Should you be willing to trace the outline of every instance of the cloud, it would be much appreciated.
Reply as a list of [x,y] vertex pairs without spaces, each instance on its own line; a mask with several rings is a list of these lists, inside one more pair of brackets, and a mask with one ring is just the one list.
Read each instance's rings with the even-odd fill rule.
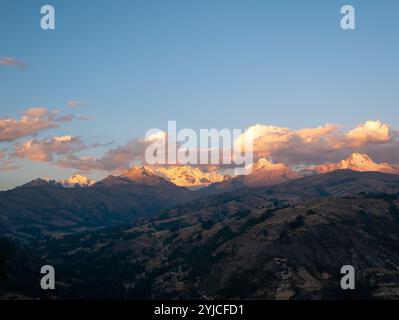
[[299,130],[296,132],[299,137],[306,142],[310,143],[318,140],[319,139],[336,131],[339,127],[338,125],[330,124],[325,124],[327,125],[316,127],[318,128],[307,128]]
[[[126,144],[109,150],[102,157],[78,156],[74,154],[69,154],[56,161],[58,165],[65,168],[72,168],[84,171],[99,170],[116,172],[114,173],[122,172],[130,167],[134,165],[148,165],[145,159],[146,148],[155,142],[161,142],[165,141],[167,137],[165,132],[158,132],[149,135],[144,139],[133,139]],[[209,171],[216,171],[220,166],[208,165],[196,165],[196,167],[200,167],[204,170]],[[198,153],[209,153],[210,149],[205,150],[197,149]],[[177,143],[176,148],[181,152]],[[167,157],[166,153],[160,155]],[[95,147],[99,144],[94,144],[93,147]]]
[[0,150],[0,171],[7,171],[14,170],[19,168],[12,160],[8,159],[8,155],[6,151],[4,150]]
[[266,157],[270,156],[273,152],[285,147],[288,147],[288,145],[293,139],[295,135],[293,131],[288,128],[275,126],[271,125],[262,125],[258,124],[248,128],[245,133],[238,137],[234,143],[239,148],[244,146],[246,137],[248,135],[252,136],[254,140],[253,145],[255,155],[256,154],[260,157]]
[[[112,171],[117,172],[122,171],[133,165],[141,164],[145,164],[145,153],[148,146],[158,141],[165,141],[167,138],[166,132],[157,130],[147,135],[144,139],[140,139],[134,138],[124,145],[113,148],[109,150],[101,157],[79,156],[72,154],[67,155],[61,158],[57,163],[61,167],[78,169],[84,171],[97,170]],[[94,143],[91,147],[104,146],[112,144],[115,142],[109,142],[105,144]]]
[[[300,166],[315,165],[327,162],[334,162],[342,160],[354,152],[365,153],[377,161],[393,163],[399,163],[399,132],[391,129],[388,124],[384,124],[378,121],[368,121],[348,130],[344,130],[338,124],[327,124],[314,128],[304,128],[296,130],[285,127],[259,124],[249,127],[245,133],[238,137],[234,143],[239,146],[245,142],[245,134],[251,134],[254,138],[254,160],[264,157],[271,159],[276,162],[281,162],[291,166]],[[97,157],[81,156],[71,153],[66,154],[57,161],[58,165],[67,168],[73,168],[85,171],[95,170],[118,171],[134,165],[145,164],[144,157],[147,146],[157,141],[162,141],[166,139],[165,132],[158,131],[148,135],[145,139],[133,139],[124,145],[110,149],[102,156]],[[196,149],[197,153],[208,153],[210,149]],[[228,168],[229,165],[215,166],[219,169]]]
[[371,142],[385,142],[389,141],[391,137],[390,134],[390,129],[388,125],[384,124],[379,121],[368,121],[363,124],[359,125],[354,129],[350,131],[345,136],[351,141],[354,146],[360,146],[366,143]]
[[150,142],[162,141],[166,141],[167,137],[168,137],[166,132],[158,130],[156,130],[156,132],[148,134],[145,138],[145,141]]
[[68,107],[73,108],[79,107],[84,105],[84,102],[76,100],[69,100],[67,103]]
[[72,115],[59,116],[59,112],[56,110],[51,111],[45,108],[39,107],[27,109],[20,119],[8,118],[0,118],[0,142],[12,142],[22,137],[33,136],[43,130],[59,127],[59,123],[69,122],[75,119],[76,117]]
[[61,167],[78,169],[83,171],[98,170],[112,171],[125,169],[136,163],[140,163],[144,162],[144,157],[146,148],[151,142],[145,140],[133,139],[125,145],[108,150],[102,157],[77,156],[73,154],[69,154],[61,158],[57,163]]
[[[338,161],[354,152],[368,153],[386,161],[388,157],[393,157],[389,160],[399,162],[398,147],[399,147],[398,138],[386,123],[384,124],[379,121],[368,121],[347,132],[339,131],[340,125],[328,124],[315,128],[306,128],[298,130],[292,130],[288,128],[262,125],[258,124],[247,129],[254,135],[254,154],[255,158],[266,157],[272,158],[274,161],[283,162],[290,165],[321,163],[328,161]],[[236,140],[237,145],[242,145],[246,132]]]
[[4,58],[0,58],[0,65],[9,66],[17,67],[20,68],[24,68],[27,66],[25,62],[21,60],[19,60],[13,57],[2,57]]
[[85,146],[81,139],[82,138],[66,135],[68,136],[59,136],[44,140],[29,140],[22,143],[19,143],[14,146],[15,149],[11,156],[15,158],[23,159],[27,159],[32,161],[49,162],[53,161],[55,155],[65,155],[72,154],[79,151],[83,150]]
[[105,143],[99,142],[95,142],[90,145],[91,148],[94,148],[105,147],[113,145],[116,142],[114,141],[110,141],[106,142],[103,142]]

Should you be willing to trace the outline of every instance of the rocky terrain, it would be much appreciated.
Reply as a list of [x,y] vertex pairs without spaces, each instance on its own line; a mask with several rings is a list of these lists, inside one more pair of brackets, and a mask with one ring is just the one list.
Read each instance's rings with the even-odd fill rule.
[[[128,224],[75,233],[58,239],[36,239],[24,248],[28,265],[35,265],[35,261],[53,265],[57,271],[57,290],[44,298],[159,299],[221,299],[359,299],[399,299],[399,176],[375,172],[359,172],[341,170],[281,183],[270,187],[246,188],[231,192],[194,199],[183,205],[161,210],[157,215]],[[340,268],[347,264],[354,265],[356,272],[357,289],[349,292],[340,289]],[[2,281],[9,290],[4,295],[35,297],[44,295],[31,289],[16,290],[11,281]],[[4,261],[10,261],[6,251]]]
[[11,236],[25,241],[38,238],[59,237],[72,233],[131,222],[139,218],[152,216],[165,209],[184,203],[193,197],[192,192],[184,188],[178,187],[164,180],[159,185],[141,184],[126,177],[110,177],[89,187],[64,188],[60,183],[38,179],[9,191],[0,192],[0,236]]

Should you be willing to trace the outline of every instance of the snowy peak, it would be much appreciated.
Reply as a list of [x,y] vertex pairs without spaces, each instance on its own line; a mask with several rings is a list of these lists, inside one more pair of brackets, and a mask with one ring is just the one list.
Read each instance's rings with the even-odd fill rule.
[[349,168],[351,167],[366,168],[372,167],[376,165],[373,161],[368,155],[364,154],[357,153],[353,153],[346,159],[341,161],[340,164],[341,166]]
[[250,167],[250,169],[251,167],[253,172],[260,171],[281,171],[281,170],[285,171],[290,170],[284,163],[274,163],[270,160],[265,158],[260,158],[260,159],[251,165]]
[[271,185],[283,182],[289,180],[294,179],[300,176],[290,168],[283,163],[274,163],[270,160],[265,158],[261,158],[246,169],[252,169],[248,175],[240,176],[235,178],[242,181],[246,185],[252,187]]
[[133,181],[126,177],[116,177],[112,175],[109,175],[109,176],[102,180],[94,184],[93,187],[110,187],[124,185],[136,184]]
[[161,177],[155,172],[151,169],[147,167],[132,167],[127,171],[123,174],[120,176],[126,178],[138,184],[149,185],[169,185],[170,183],[163,178]]
[[187,187],[199,187],[206,186],[213,183],[220,182],[226,179],[226,176],[224,176],[215,172],[205,172],[198,168],[189,166],[185,166],[163,167],[157,167],[151,168],[153,171],[165,178],[165,179],[178,186]]
[[399,169],[394,166],[387,163],[375,163],[368,155],[364,154],[356,153],[352,153],[348,158],[337,163],[328,163],[320,165],[314,167],[314,170],[319,173],[324,173],[343,169],[347,169],[355,171],[373,171],[387,173],[399,174]]
[[67,179],[65,179],[58,182],[65,187],[87,187],[92,185],[96,182],[95,181],[87,177],[78,174],[72,176]]

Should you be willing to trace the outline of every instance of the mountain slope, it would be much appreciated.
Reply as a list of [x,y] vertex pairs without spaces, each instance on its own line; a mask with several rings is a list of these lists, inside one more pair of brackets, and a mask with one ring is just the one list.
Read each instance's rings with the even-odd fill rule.
[[399,174],[399,168],[396,167],[387,163],[375,163],[369,156],[365,154],[354,153],[348,157],[348,158],[337,163],[329,163],[316,166],[313,168],[316,172],[321,173],[329,172],[342,169],[349,169],[355,171],[370,171],[381,172],[386,173]]
[[161,177],[155,173],[151,170],[145,167],[132,167],[123,174],[121,176],[129,179],[134,182],[138,184],[145,185],[149,185],[158,186],[162,185],[164,186],[169,185],[169,186],[173,185],[172,183]]
[[[286,195],[287,197],[291,195],[300,200],[312,199],[318,197],[340,197],[350,195],[355,195],[361,193],[369,193],[373,194],[382,193],[395,193],[399,191],[399,176],[391,174],[376,172],[360,172],[348,170],[338,170],[331,172],[322,174],[318,174],[283,183],[272,187],[271,190],[274,194]],[[264,190],[258,189],[261,194]]]
[[[28,250],[20,247],[10,240],[5,238],[0,237],[0,300],[32,299],[33,297],[37,298],[46,296],[45,291],[41,289],[39,285],[41,276],[40,269],[45,264],[42,260],[35,256]],[[51,292],[47,292],[48,297],[52,296]]]
[[266,158],[261,158],[251,166],[251,172],[249,175],[245,175],[236,177],[236,179],[242,182],[244,186],[251,187],[255,187],[273,185],[277,184],[294,179],[299,178],[300,176],[283,163],[274,163]]
[[[375,172],[356,172],[348,170],[341,170],[295,180],[273,186],[248,189],[197,199],[183,205],[163,211],[161,215],[139,220],[130,225],[105,228],[68,235],[59,240],[43,241],[32,249],[42,260],[57,266],[58,279],[70,279],[58,287],[57,294],[59,298],[177,299],[181,298],[206,299],[288,299],[353,298],[399,298],[399,176]],[[339,288],[340,268],[347,264],[354,265],[357,274],[356,291],[344,292]],[[108,188],[93,187],[80,190],[89,190],[109,192]],[[138,186],[132,182],[120,188]],[[51,186],[55,190],[79,190],[62,188]]]
[[[399,196],[380,195],[376,196],[357,196],[349,198],[327,198],[289,206],[271,202],[259,207],[236,208],[220,214],[201,208],[195,210],[182,208],[173,210],[158,218],[140,222],[132,226],[73,236],[49,244],[44,251],[44,258],[60,266],[60,275],[75,279],[67,289],[58,292],[62,297],[75,298],[103,298],[110,295],[115,298],[196,299],[283,299],[358,298],[399,298]],[[357,273],[357,291],[343,292],[339,286],[341,266],[348,264],[353,265]],[[90,266],[96,266],[95,274]]]
[[167,184],[159,186],[147,185],[142,185],[134,183],[106,185],[96,184],[88,188],[64,188],[60,185],[39,180],[9,191],[0,192],[0,234],[16,236],[20,238],[29,239],[46,236],[59,237],[69,233],[129,222],[142,217],[151,216],[167,208],[186,202],[192,198],[192,192],[186,189]]
[[232,177],[221,182],[215,183],[200,191],[204,195],[214,194],[226,192],[229,192],[243,188],[251,188],[263,186],[269,186],[296,179],[300,177],[296,172],[292,171],[289,167],[282,163],[274,163],[267,159],[262,158],[246,169],[251,170],[249,174]]

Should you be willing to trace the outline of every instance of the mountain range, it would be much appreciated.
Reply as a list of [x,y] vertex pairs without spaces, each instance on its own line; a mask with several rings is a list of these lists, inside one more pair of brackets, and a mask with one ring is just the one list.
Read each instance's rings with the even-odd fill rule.
[[229,176],[222,175],[216,172],[205,172],[198,168],[186,165],[178,166],[162,167],[163,166],[147,167],[151,171],[163,177],[167,180],[173,183],[178,186],[186,187],[191,188],[195,188],[207,186],[214,183],[223,181],[229,178]]
[[[74,175],[68,179],[57,182],[53,180],[36,179],[20,187],[0,193],[0,207],[2,211],[0,217],[0,232],[5,235],[10,235],[28,239],[32,237],[59,237],[79,231],[94,230],[100,227],[124,224],[145,217],[151,217],[163,210],[187,203],[194,199],[229,192],[239,194],[239,190],[252,190],[257,188],[278,185],[275,191],[280,190],[280,196],[284,193],[289,194],[284,188],[301,191],[300,198],[305,199],[331,190],[322,188],[319,172],[339,172],[333,170],[350,169],[363,172],[368,171],[378,171],[396,173],[395,167],[387,164],[376,164],[366,155],[354,154],[339,163],[314,166],[313,173],[307,181],[319,186],[314,190],[300,184],[302,175],[282,163],[274,163],[264,158],[260,159],[251,166],[251,174],[233,177],[222,176],[215,174],[201,175],[201,169],[180,168],[156,169],[149,167],[132,167],[120,176],[111,175],[97,182],[80,175]],[[371,192],[366,183],[374,174],[370,172],[367,179],[362,178],[363,184],[353,182],[345,187],[338,184],[337,188],[342,193],[349,187],[358,192]],[[206,185],[195,192],[172,182],[184,185],[191,181],[197,187],[199,182]],[[376,184],[373,188],[379,191],[380,185]],[[384,185],[384,190],[390,185],[387,181]],[[334,188],[333,184],[327,188]]]
[[[25,240],[41,237],[61,237],[67,234],[85,230],[92,230],[100,227],[116,225],[133,221],[142,217],[148,217],[158,213],[162,210],[186,202],[193,198],[192,191],[174,185],[157,176],[146,177],[139,183],[124,176],[115,177],[111,176],[88,187],[70,187],[66,188],[61,184],[54,181],[48,181],[41,179],[34,180],[22,186],[8,191],[0,192],[0,235],[16,237]],[[154,179],[159,179],[160,184],[154,184]]]
[[[250,175],[231,177],[209,184],[209,180],[203,180],[204,187],[194,192],[171,181],[187,181],[188,167],[181,171],[171,168],[177,176],[162,174],[148,167],[134,167],[119,176],[111,175],[100,181],[93,183],[81,177],[70,179],[73,185],[41,179],[37,179],[12,190],[0,192],[0,298],[86,299],[90,298],[107,299],[239,299],[399,299],[399,176],[392,165],[375,163],[365,155],[355,154],[344,161],[312,168],[312,174],[305,176],[283,164],[261,158],[253,165]],[[37,285],[40,275],[37,271],[42,264],[52,264],[57,270],[57,290],[53,293],[43,292]],[[347,264],[354,266],[357,274],[357,290],[350,292],[340,290],[340,267]],[[378,172],[391,169],[390,173]]]
[[[399,298],[399,176],[375,172],[356,172],[348,169],[302,178],[267,187],[246,188],[231,192],[194,199],[182,205],[160,211],[159,215],[123,225],[71,233],[55,239],[33,241],[29,251],[18,247],[4,251],[10,261],[16,261],[26,254],[26,268],[8,271],[10,279],[19,279],[19,272],[30,275],[34,266],[44,262],[56,266],[58,278],[57,298],[73,298],[188,299],[288,299]],[[351,293],[341,291],[339,285],[340,267],[345,264],[353,265],[358,272],[357,281],[358,290]],[[26,289],[18,291],[12,281],[6,282],[7,294],[48,298],[42,291],[35,292],[27,281],[19,286]]]
[[[347,158],[336,163],[328,163],[316,165],[310,165],[297,172],[283,163],[275,163],[269,159],[261,158],[246,168],[250,174],[238,176],[221,175],[215,171],[211,172],[205,172],[199,168],[186,165],[178,166],[151,166],[133,167],[129,169],[118,178],[125,177],[140,184],[155,185],[164,185],[168,182],[180,187],[186,187],[194,190],[210,186],[209,190],[204,193],[212,193],[211,189],[216,192],[221,191],[235,190],[242,187],[255,187],[272,185],[306,176],[311,174],[324,173],[338,170],[347,169],[355,171],[371,171],[396,174],[399,174],[399,166],[386,163],[375,163],[367,154],[353,153]],[[71,187],[78,186],[87,187],[95,184],[95,181],[87,177],[78,174],[58,182],[66,187]],[[115,177],[109,176],[107,181],[103,180],[99,182],[100,184],[109,183]],[[120,178],[120,182],[124,181]]]

